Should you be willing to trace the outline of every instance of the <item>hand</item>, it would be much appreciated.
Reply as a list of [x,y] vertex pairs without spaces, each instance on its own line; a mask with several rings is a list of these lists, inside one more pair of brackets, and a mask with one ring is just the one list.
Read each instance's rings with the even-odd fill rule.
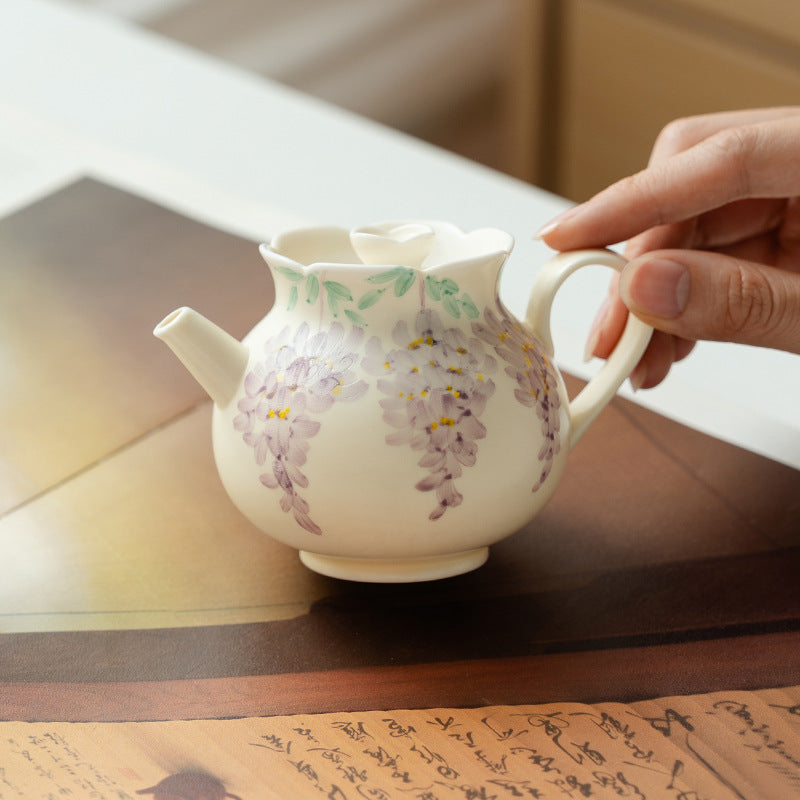
[[556,250],[601,247],[628,240],[625,256],[631,260],[616,280],[595,321],[587,343],[587,354],[608,357],[623,330],[628,310],[657,329],[646,352],[630,377],[634,388],[655,386],[666,376],[672,363],[686,357],[698,339],[731,341],[800,353],[800,107],[720,113],[671,122],[656,140],[648,168],[613,185],[545,225],[537,235]]

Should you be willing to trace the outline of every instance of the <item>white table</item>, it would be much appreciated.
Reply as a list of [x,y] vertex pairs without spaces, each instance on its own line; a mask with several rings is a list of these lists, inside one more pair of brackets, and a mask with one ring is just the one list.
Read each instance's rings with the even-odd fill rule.
[[[351,226],[381,219],[414,217],[447,219],[467,228],[496,225],[512,233],[518,242],[502,278],[501,295],[514,313],[523,314],[532,273],[549,257],[548,249],[530,238],[540,225],[567,205],[566,201],[382,127],[114,21],[60,5],[53,0],[18,0],[0,5],[0,214],[5,214],[82,175],[91,175],[214,225],[256,239],[266,239],[279,230],[314,221]],[[658,389],[639,392],[632,399],[676,420],[800,469],[800,359],[787,354],[732,345],[703,343]],[[607,275],[601,270],[568,283],[554,311],[553,329],[560,366],[584,378],[594,370],[581,361],[584,337],[606,285]]]

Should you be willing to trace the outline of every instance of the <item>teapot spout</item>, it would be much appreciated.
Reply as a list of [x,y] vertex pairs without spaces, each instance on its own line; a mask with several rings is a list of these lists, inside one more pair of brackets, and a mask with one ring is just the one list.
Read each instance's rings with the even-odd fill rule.
[[248,348],[226,332],[191,308],[183,307],[174,311],[158,324],[153,332],[155,336],[165,342],[220,408],[227,406],[234,396],[242,381],[249,357]]

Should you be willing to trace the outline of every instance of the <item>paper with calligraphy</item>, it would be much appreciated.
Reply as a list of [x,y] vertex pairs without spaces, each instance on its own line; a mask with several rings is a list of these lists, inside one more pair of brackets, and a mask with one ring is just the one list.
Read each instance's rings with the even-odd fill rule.
[[134,723],[0,723],[0,798],[71,798],[184,800],[260,800],[272,798],[459,800],[622,798],[685,800],[787,800],[800,797],[800,687],[752,692],[723,692],[634,703],[558,704],[527,706],[358,712],[260,718]]

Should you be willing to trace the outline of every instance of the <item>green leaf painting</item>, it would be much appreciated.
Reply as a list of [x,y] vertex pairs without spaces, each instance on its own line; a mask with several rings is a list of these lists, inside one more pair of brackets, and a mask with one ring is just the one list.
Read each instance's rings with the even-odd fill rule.
[[374,305],[378,302],[386,290],[383,288],[381,289],[377,289],[371,290],[362,295],[358,302],[358,307],[360,310],[364,310]]
[[310,304],[315,303],[319,295],[319,280],[315,274],[308,274],[306,281],[306,302]]
[[348,319],[355,325],[362,327],[367,327],[367,322],[361,315],[356,312],[349,309],[345,309],[344,312]]
[[446,313],[456,319],[463,317],[474,319],[479,317],[480,311],[468,293],[462,293],[458,284],[451,277],[439,278],[433,275],[425,275],[423,279],[417,270],[403,266],[397,266],[366,276],[366,282],[374,286],[355,299],[354,293],[347,285],[339,281],[320,279],[316,273],[305,274],[285,266],[278,266],[275,271],[291,282],[287,306],[287,310],[294,310],[302,293],[306,303],[313,305],[324,298],[334,318],[343,312],[353,324],[363,327],[368,325],[367,318],[361,313],[377,305],[391,288],[391,295],[399,298],[405,296],[417,282],[418,277],[423,281],[420,291],[431,300],[440,304]]
[[304,276],[302,272],[283,266],[276,266],[276,271],[291,282],[296,283],[302,281]]
[[373,274],[367,278],[368,283],[377,284],[390,283],[395,281],[410,272],[413,274],[413,270],[407,267],[398,266],[391,269]]
[[400,297],[406,294],[416,281],[416,273],[410,270],[406,274],[397,278],[394,284],[394,292],[395,296]]
[[448,278],[444,278],[441,282],[441,289],[443,293],[453,295],[459,293],[459,288],[457,284],[452,279]]
[[441,300],[441,286],[439,281],[432,276],[426,276],[425,281],[425,288],[428,295],[437,302]]
[[458,301],[454,298],[452,294],[445,294],[442,298],[442,305],[446,312],[457,319],[461,317],[461,310]]
[[329,297],[334,296],[338,299],[350,302],[354,299],[347,287],[341,283],[336,281],[326,280],[323,285]]
[[462,296],[460,301],[462,309],[467,317],[474,320],[480,316],[480,312],[476,305],[468,294],[464,293]]

